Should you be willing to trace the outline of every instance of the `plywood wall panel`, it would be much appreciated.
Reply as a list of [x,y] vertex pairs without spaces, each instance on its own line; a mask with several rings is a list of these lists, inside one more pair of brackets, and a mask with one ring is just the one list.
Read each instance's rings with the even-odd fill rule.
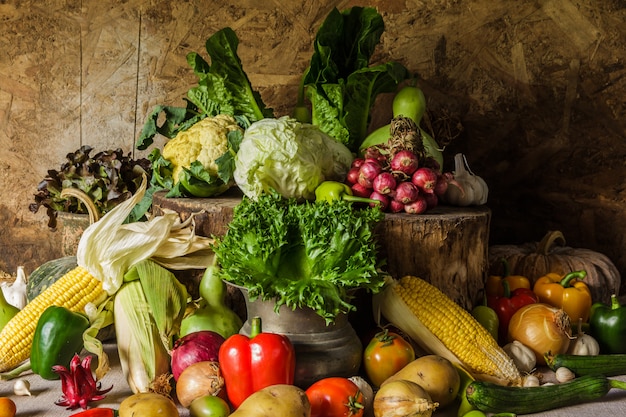
[[[289,114],[295,102],[299,79],[310,59],[314,34],[332,7],[375,5],[383,16],[386,28],[373,62],[397,60],[418,76],[429,101],[429,120],[454,130],[454,139],[445,141],[447,169],[456,151],[466,152],[472,168],[486,179],[491,188],[489,206],[493,211],[491,237],[495,243],[539,240],[548,229],[561,229],[572,246],[587,247],[606,253],[626,276],[626,246],[622,231],[626,226],[626,194],[624,187],[626,151],[626,24],[626,3],[616,0],[540,0],[535,2],[478,0],[372,0],[365,2],[346,0],[279,1],[127,0],[123,1],[9,0],[0,3],[0,197],[0,221],[9,226],[0,230],[0,269],[53,257],[56,235],[45,227],[45,216],[27,211],[33,191],[47,169],[58,167],[66,154],[82,144],[122,148],[139,156],[147,155],[132,148],[150,110],[157,104],[184,106],[183,97],[196,80],[184,57],[194,50],[207,58],[204,43],[212,33],[229,25],[240,38],[239,55],[253,85],[277,115]],[[390,95],[379,99],[373,121],[379,125],[388,121]]]

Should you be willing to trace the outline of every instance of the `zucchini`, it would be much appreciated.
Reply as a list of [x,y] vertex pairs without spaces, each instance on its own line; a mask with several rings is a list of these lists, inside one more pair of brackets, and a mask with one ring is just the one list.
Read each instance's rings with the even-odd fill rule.
[[554,354],[547,354],[545,357],[547,366],[554,371],[562,366],[572,371],[575,375],[580,376],[592,374],[601,374],[608,377],[626,374],[626,354],[602,354],[593,356],[589,355]]
[[535,387],[525,387],[505,386],[483,381],[474,381],[466,388],[466,395],[469,403],[479,410],[492,413],[509,412],[517,414],[530,414],[582,403],[595,400],[603,397],[613,388],[626,390],[626,382],[610,379],[602,375],[585,375],[565,383]]

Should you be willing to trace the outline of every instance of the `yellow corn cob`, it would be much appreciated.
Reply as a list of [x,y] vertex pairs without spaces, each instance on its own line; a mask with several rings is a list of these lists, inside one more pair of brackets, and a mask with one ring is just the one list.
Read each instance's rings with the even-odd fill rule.
[[107,296],[100,281],[94,277],[85,269],[79,266],[64,275],[30,302],[8,322],[0,332],[0,372],[10,371],[29,358],[32,342],[38,319],[47,307],[52,305],[65,307],[73,311],[83,311],[86,304],[91,302],[97,305],[105,300]]
[[381,313],[387,320],[407,334],[426,351],[446,358],[452,362],[461,366],[471,373],[476,379],[487,380],[505,385],[521,385],[522,381],[521,375],[511,359],[498,344],[488,331],[468,312],[437,288],[424,280],[413,276],[406,276],[397,281],[390,279],[387,286],[377,301]]

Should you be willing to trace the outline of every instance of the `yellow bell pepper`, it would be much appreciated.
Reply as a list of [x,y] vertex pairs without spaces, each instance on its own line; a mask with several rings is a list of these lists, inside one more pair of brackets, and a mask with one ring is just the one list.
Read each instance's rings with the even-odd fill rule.
[[587,284],[581,281],[587,274],[585,270],[580,270],[563,275],[555,273],[549,273],[537,280],[534,285],[533,290],[538,297],[540,302],[546,303],[558,308],[563,309],[568,315],[572,323],[577,323],[581,318],[583,322],[588,322],[592,301],[591,294]]

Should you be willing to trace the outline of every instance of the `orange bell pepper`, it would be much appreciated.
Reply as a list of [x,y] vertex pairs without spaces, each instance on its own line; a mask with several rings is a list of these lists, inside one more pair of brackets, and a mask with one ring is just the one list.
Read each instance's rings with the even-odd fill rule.
[[488,298],[495,297],[502,297],[504,294],[503,280],[507,282],[511,292],[519,288],[531,289],[531,284],[529,278],[519,275],[510,275],[510,270],[509,265],[506,259],[502,257],[502,261],[504,272],[502,276],[488,276],[485,286],[485,292]]
[[555,307],[563,309],[568,315],[572,323],[577,323],[581,318],[583,322],[588,322],[592,303],[592,299],[590,291],[586,283],[581,281],[587,274],[585,270],[581,270],[562,275],[555,273],[549,273],[537,280],[534,285],[533,290],[541,302],[549,304]]

